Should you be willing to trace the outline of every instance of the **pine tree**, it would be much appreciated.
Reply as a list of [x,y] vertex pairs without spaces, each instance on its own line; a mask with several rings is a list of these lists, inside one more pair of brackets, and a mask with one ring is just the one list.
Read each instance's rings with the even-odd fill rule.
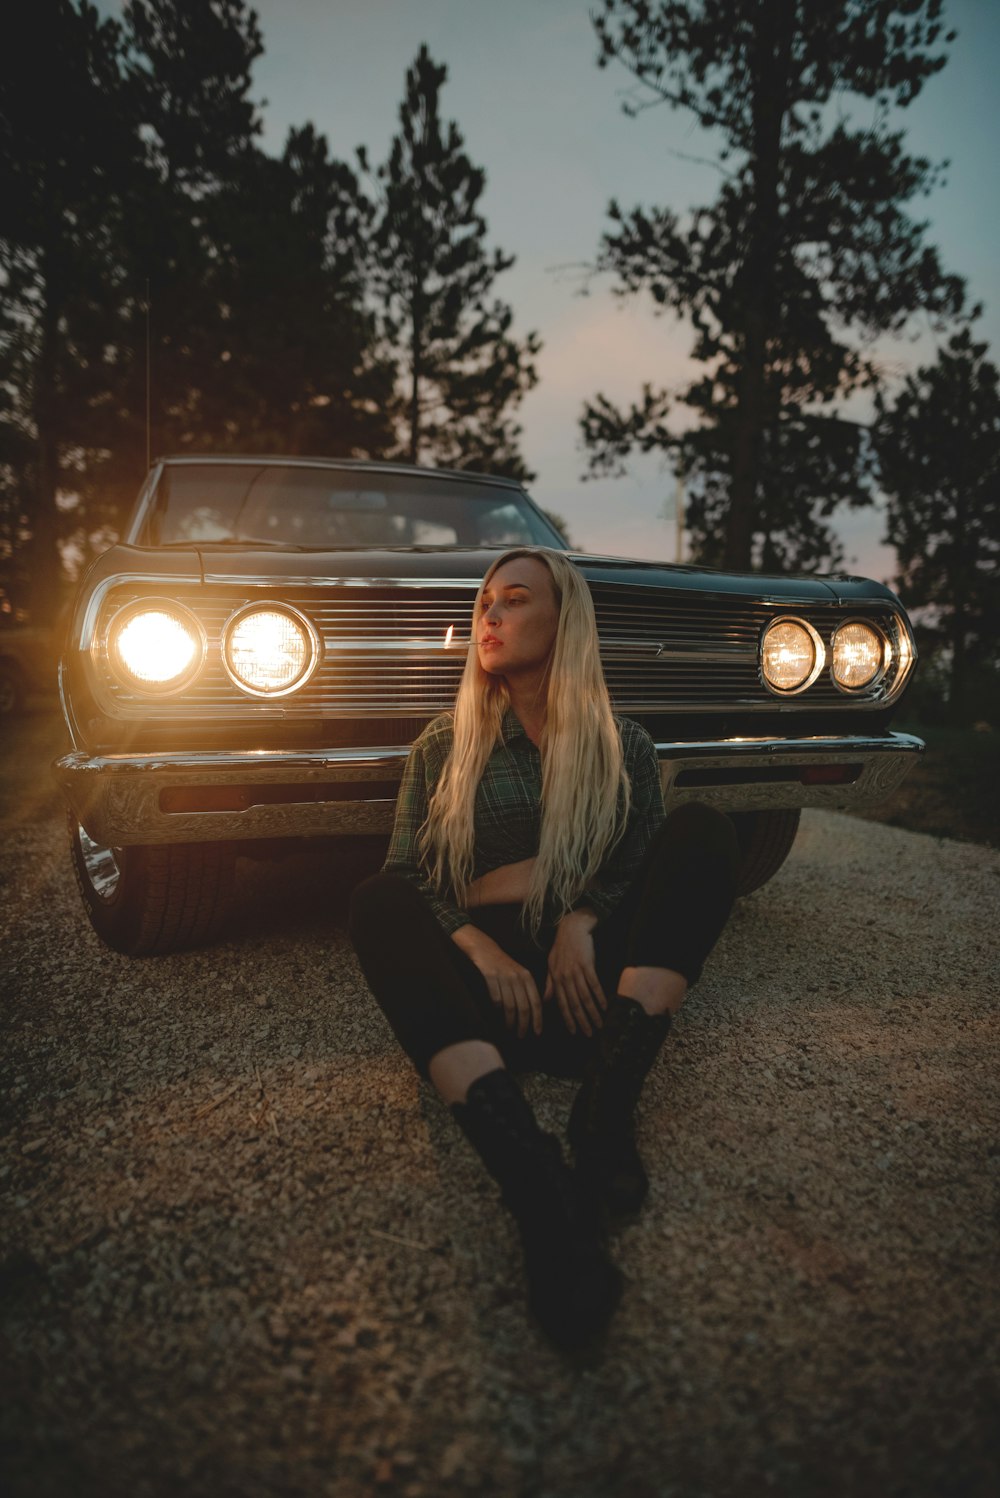
[[257,152],[247,155],[220,198],[216,219],[219,232],[216,292],[226,312],[212,383],[202,402],[205,424],[217,446],[234,450],[351,456],[381,456],[392,444],[393,365],[376,354],[374,316],[364,307],[367,222],[359,211],[359,188],[353,171],[330,156],[327,141],[311,125],[291,129],[282,157],[274,159]]
[[262,48],[256,16],[241,0],[131,0],[121,25],[101,20],[86,0],[41,0],[21,14],[12,45],[0,53],[0,569],[39,621],[58,607],[60,550],[81,560],[117,533],[145,470],[148,452],[227,450],[373,455],[393,446],[393,365],[375,352],[375,315],[365,306],[368,212],[353,171],[331,158],[326,141],[309,126],[291,132],[281,158],[267,157],[256,142],[261,122],[251,98],[252,67]]
[[900,571],[897,584],[910,608],[929,608],[934,616],[934,635],[950,647],[950,707],[959,720],[972,709],[968,687],[971,671],[987,664],[997,667],[1000,636],[1000,371],[987,357],[987,345],[975,342],[967,326],[951,337],[935,362],[910,374],[893,404],[880,397],[875,437],[882,484],[888,499],[887,540],[897,548]]
[[60,604],[61,571],[58,544],[73,521],[58,504],[59,493],[77,490],[119,353],[116,298],[121,279],[121,186],[134,164],[120,81],[120,29],[84,1],[39,0],[19,10],[0,52],[0,387],[5,391],[0,419],[0,485],[11,508],[11,547],[30,545],[30,566],[18,565],[31,582],[25,601],[36,624],[50,621]]
[[[402,453],[412,462],[431,460],[444,465],[530,478],[517,446],[521,431],[512,413],[537,379],[533,361],[542,346],[533,332],[520,342],[512,333],[512,308],[491,296],[494,280],[513,264],[513,257],[485,250],[486,223],[478,207],[485,185],[485,172],[471,163],[456,124],[441,121],[438,98],[448,70],[434,63],[423,45],[406,76],[406,93],[400,108],[400,131],[394,138],[388,159],[376,172],[372,243],[372,288],[380,309],[386,339],[404,373],[405,386],[398,399]],[[358,153],[363,171],[370,171],[363,149]]]
[[[130,206],[128,252],[132,268],[132,344],[144,349],[147,329],[146,289],[149,295],[152,451],[196,450],[217,445],[220,436],[206,414],[216,394],[220,351],[226,347],[226,307],[221,295],[226,211],[232,186],[252,160],[262,121],[250,97],[253,64],[263,50],[256,14],[241,0],[129,0],[124,10],[132,113],[145,147],[145,172]],[[137,362],[129,403],[136,412],[144,406],[145,371]]]
[[[683,217],[673,210],[610,207],[613,226],[603,240],[597,266],[616,275],[623,296],[648,291],[657,310],[670,308],[694,325],[693,355],[705,372],[676,398],[699,419],[694,431],[679,435],[670,428],[671,395],[647,384],[640,402],[623,412],[601,395],[585,409],[582,425],[594,472],[616,472],[632,451],[666,451],[688,483],[688,515],[697,556],[714,565],[815,568],[839,555],[826,518],[838,504],[870,503],[870,464],[865,429],[838,417],[838,408],[850,391],[877,387],[881,375],[870,345],[878,335],[899,332],[918,308],[939,320],[959,312],[963,293],[961,280],[945,273],[908,206],[938,181],[938,169],[904,151],[902,134],[888,128],[889,109],[908,105],[943,64],[941,0],[831,0],[821,5],[788,0],[605,0],[596,21],[601,67],[618,59],[644,90],[632,110],[660,102],[685,111],[723,142],[717,156],[725,178],[716,201]],[[843,111],[850,97],[872,102],[857,129]]]

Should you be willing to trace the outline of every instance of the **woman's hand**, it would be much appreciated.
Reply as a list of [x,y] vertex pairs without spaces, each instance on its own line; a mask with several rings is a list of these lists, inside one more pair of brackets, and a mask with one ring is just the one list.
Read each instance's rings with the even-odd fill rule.
[[595,966],[595,948],[591,933],[598,920],[595,912],[587,910],[570,911],[560,920],[548,958],[548,977],[543,998],[547,1000],[554,996],[569,1032],[575,1035],[577,1022],[588,1036],[592,1035],[591,1022],[599,1029],[603,1026],[601,1011],[607,1009],[607,1000],[600,985]]
[[452,939],[470,959],[484,977],[492,1001],[504,1008],[505,1021],[510,1029],[517,1025],[518,1038],[524,1038],[531,1023],[536,1034],[541,1034],[543,1021],[542,1005],[537,986],[531,973],[512,958],[490,937],[469,922],[452,933]]

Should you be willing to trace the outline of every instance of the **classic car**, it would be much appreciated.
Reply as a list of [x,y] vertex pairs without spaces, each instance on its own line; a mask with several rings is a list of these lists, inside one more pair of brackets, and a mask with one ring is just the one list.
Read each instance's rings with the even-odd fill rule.
[[[119,951],[140,956],[204,942],[221,928],[232,897],[234,859],[302,845],[297,840],[388,835],[407,749],[429,720],[451,706],[471,636],[472,605],[479,581],[498,550],[525,543],[570,548],[517,481],[389,463],[277,457],[184,456],[155,461],[140,492],[123,540],[97,558],[80,585],[60,669],[60,694],[71,747],[53,766],[66,797],[71,855],[84,904],[98,936]],[[853,575],[773,576],[571,553],[593,593],[606,677],[616,711],[641,721],[657,744],[666,809],[691,798],[713,803],[733,817],[742,851],[741,893],[756,889],[774,874],[792,847],[802,807],[851,808],[886,796],[924,746],[888,726],[916,662],[910,623],[892,590]]]

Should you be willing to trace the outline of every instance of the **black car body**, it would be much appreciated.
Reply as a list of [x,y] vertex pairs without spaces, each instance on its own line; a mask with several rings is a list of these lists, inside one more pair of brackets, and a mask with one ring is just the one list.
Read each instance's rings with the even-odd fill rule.
[[[84,902],[99,935],[121,951],[147,954],[204,940],[217,928],[231,895],[233,858],[303,838],[388,834],[407,748],[430,718],[451,706],[469,642],[474,591],[497,551],[522,543],[568,548],[517,482],[385,463],[257,457],[183,457],[157,461],[141,491],[123,542],[98,557],[80,586],[60,671],[61,698],[72,747],[54,767],[67,799],[72,853]],[[690,798],[711,802],[734,817],[743,850],[742,889],[756,888],[775,872],[791,847],[802,806],[845,808],[880,799],[897,784],[923,743],[888,726],[916,662],[910,625],[897,597],[882,584],[852,576],[766,576],[572,553],[594,598],[606,677],[616,711],[642,722],[658,746],[666,808]]]

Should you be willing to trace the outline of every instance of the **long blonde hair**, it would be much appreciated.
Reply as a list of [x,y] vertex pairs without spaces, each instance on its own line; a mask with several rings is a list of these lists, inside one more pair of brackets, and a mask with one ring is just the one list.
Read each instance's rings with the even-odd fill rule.
[[474,802],[477,788],[511,700],[505,680],[482,669],[476,647],[476,631],[483,591],[498,568],[519,556],[536,558],[548,567],[559,606],[559,618],[546,678],[547,720],[539,742],[542,764],[540,843],[522,916],[537,936],[549,900],[555,920],[561,918],[580,897],[623,832],[630,803],[630,784],[600,660],[597,627],[590,590],[580,573],[561,553],[544,547],[519,547],[501,554],[487,571],[477,593],[473,615],[472,640],[455,702],[453,742],[418,838],[421,860],[435,889],[465,905],[474,867]]

